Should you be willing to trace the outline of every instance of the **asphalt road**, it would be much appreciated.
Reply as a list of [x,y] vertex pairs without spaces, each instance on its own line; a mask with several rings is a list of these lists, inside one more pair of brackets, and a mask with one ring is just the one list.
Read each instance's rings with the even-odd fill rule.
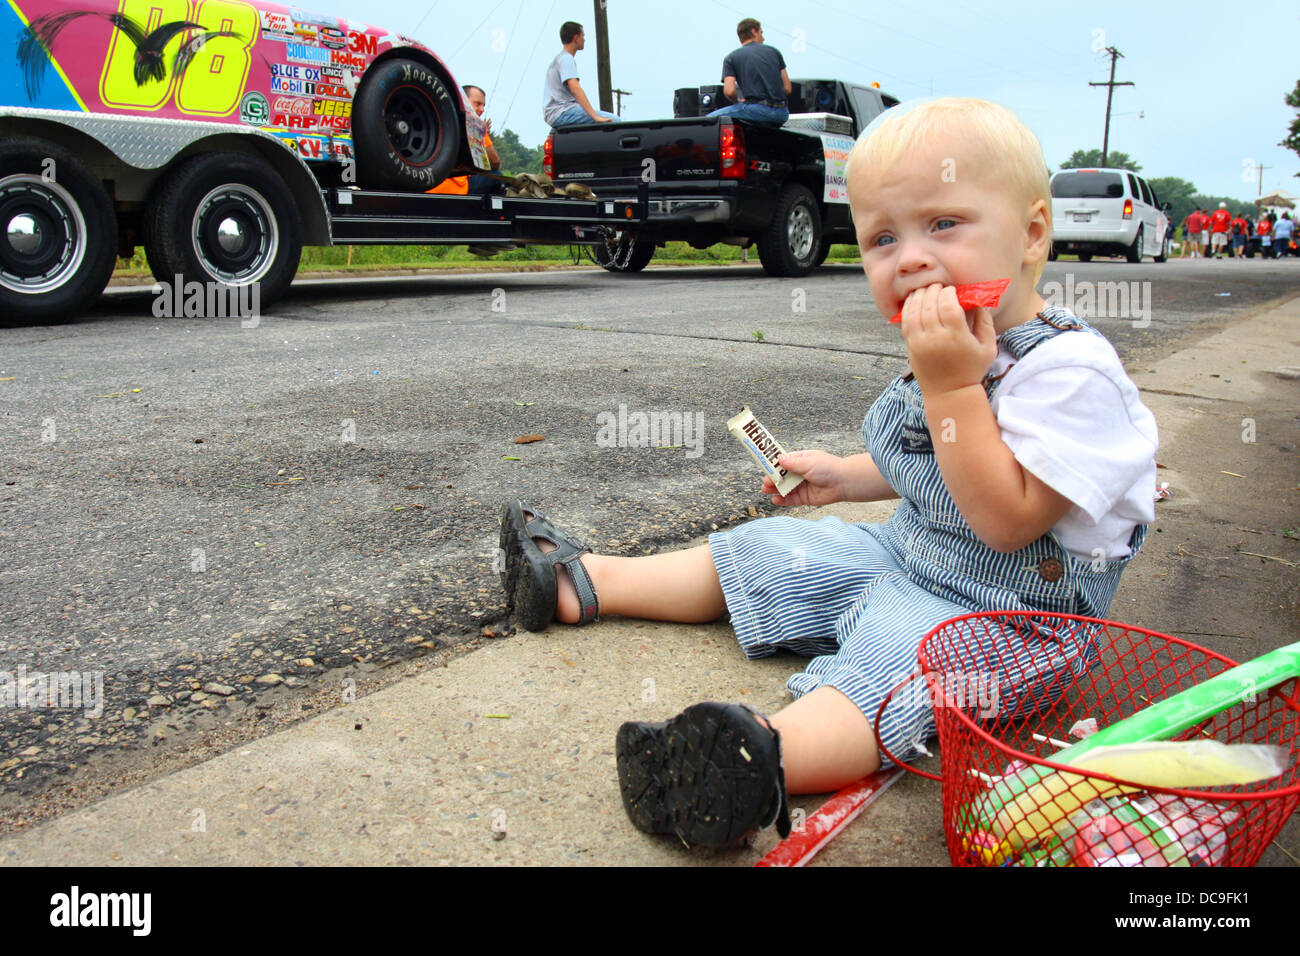
[[[903,365],[902,337],[875,311],[858,268],[832,265],[803,280],[771,280],[756,266],[655,270],[627,278],[587,271],[301,282],[252,329],[234,320],[156,319],[148,291],[114,291],[96,311],[71,324],[0,329],[0,385],[6,426],[0,434],[0,673],[103,672],[102,717],[71,709],[0,709],[0,796],[12,801],[68,783],[69,776],[145,759],[162,738],[183,749],[191,734],[264,716],[268,706],[293,707],[284,686],[306,688],[349,667],[375,668],[478,638],[485,625],[498,636],[512,633],[493,569],[498,514],[504,498],[522,496],[606,553],[653,551],[766,510],[756,468],[725,430],[725,420],[747,402],[786,444],[853,454],[866,406]],[[1044,278],[1079,297],[1086,283],[1135,283],[1127,314],[1096,318],[1133,371],[1259,307],[1296,294],[1300,262],[1051,263]],[[695,425],[660,449],[637,439],[636,413]],[[620,406],[631,426],[618,447]]]

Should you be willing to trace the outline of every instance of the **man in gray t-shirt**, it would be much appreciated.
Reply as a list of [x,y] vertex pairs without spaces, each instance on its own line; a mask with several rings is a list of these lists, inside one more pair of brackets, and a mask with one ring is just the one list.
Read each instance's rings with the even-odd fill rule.
[[581,25],[571,21],[563,24],[560,31],[563,48],[548,67],[545,78],[544,119],[551,128],[616,121],[620,118],[614,114],[596,109],[591,105],[580,84],[575,54],[585,48],[585,34]]
[[728,115],[741,117],[770,126],[781,126],[789,119],[788,98],[792,88],[781,52],[764,44],[761,24],[756,19],[746,18],[738,24],[737,30],[742,46],[728,54],[723,64],[724,95],[730,100],[740,102],[713,111],[710,116]]

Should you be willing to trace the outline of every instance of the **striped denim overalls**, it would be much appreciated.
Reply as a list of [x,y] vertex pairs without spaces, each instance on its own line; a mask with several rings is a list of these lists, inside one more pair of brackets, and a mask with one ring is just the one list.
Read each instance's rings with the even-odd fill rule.
[[[848,525],[833,517],[814,522],[782,517],[761,520],[710,537],[711,548],[737,637],[748,657],[761,657],[782,649],[815,657],[807,669],[791,678],[787,686],[796,696],[831,685],[852,699],[872,721],[883,695],[916,666],[916,651],[926,633],[949,618],[981,610],[1036,610],[1101,617],[1109,607],[1124,567],[1142,546],[1148,528],[1139,524],[1129,541],[1131,554],[1121,559],[1082,559],[1068,553],[1050,532],[1015,553],[999,554],[980,541],[954,505],[937,466],[918,382],[910,374],[896,379],[872,405],[863,424],[863,437],[879,470],[903,499],[891,519],[883,525]],[[997,703],[999,714],[1011,714],[1049,698],[1064,667],[1079,674],[1096,660],[1096,650],[1067,661],[1045,631],[1026,642],[1016,658],[1016,674],[1043,674],[1041,686],[1001,686]],[[892,700],[882,723],[882,737],[894,753],[907,753],[933,733],[934,724],[925,687],[918,681]],[[1072,330],[1101,334],[1063,309],[1047,308],[1036,318],[1004,332],[998,339],[1016,361],[1043,342]],[[999,383],[992,379],[984,384],[991,399]]]

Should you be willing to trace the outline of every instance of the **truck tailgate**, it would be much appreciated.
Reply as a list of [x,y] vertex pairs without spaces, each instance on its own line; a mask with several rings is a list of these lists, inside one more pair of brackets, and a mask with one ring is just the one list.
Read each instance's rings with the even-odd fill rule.
[[[562,128],[555,131],[553,144],[554,180],[562,181],[617,177],[649,178],[655,182],[687,182],[718,178],[719,172],[719,117],[689,117],[634,123],[614,123]],[[653,159],[653,167],[644,162]]]

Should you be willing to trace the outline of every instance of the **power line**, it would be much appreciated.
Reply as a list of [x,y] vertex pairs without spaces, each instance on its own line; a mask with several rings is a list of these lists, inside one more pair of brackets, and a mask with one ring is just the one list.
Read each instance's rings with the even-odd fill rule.
[[478,31],[504,3],[506,0],[500,0],[497,4],[483,19],[477,26],[473,28],[459,47],[446,59],[449,64],[463,49],[467,43],[477,35]]
[[506,49],[500,52],[501,62],[489,96],[494,96],[498,84],[507,58],[506,54],[508,50],[509,43],[511,42],[510,38],[514,36],[524,5],[524,0],[520,0],[518,11],[512,25],[510,34],[506,39]]
[[420,28],[429,17],[440,1],[441,0],[434,0],[434,1],[415,27],[409,32],[413,38],[418,32]]
[[527,76],[537,49],[544,32],[545,23],[550,22],[550,18],[557,0],[551,0],[543,25],[543,29],[538,30],[535,41],[515,89],[501,124],[501,130],[505,130],[509,115],[518,92]]

